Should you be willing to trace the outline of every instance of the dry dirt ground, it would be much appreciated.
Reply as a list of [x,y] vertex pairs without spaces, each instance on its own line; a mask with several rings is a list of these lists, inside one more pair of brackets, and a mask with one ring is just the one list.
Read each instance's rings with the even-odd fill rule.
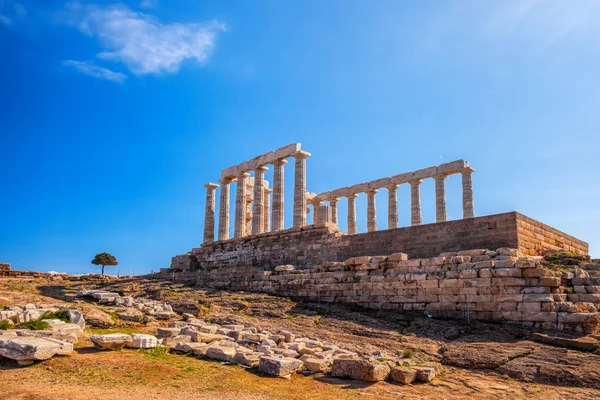
[[[145,350],[99,351],[94,349],[88,338],[93,333],[122,332],[153,332],[155,326],[121,322],[111,329],[86,328],[86,337],[82,339],[71,357],[59,357],[21,369],[9,360],[0,360],[0,399],[254,399],[336,399],[340,398],[407,399],[595,399],[600,398],[600,355],[595,352],[584,352],[542,344],[532,340],[531,331],[488,324],[435,320],[418,315],[358,310],[339,305],[295,302],[289,299],[259,294],[206,291],[162,281],[140,279],[97,284],[78,282],[50,282],[43,280],[0,280],[0,297],[9,297],[11,304],[40,303],[65,303],[82,310],[98,307],[110,312],[115,309],[75,299],[76,289],[100,287],[127,295],[144,296],[170,301],[176,310],[199,312],[202,318],[217,322],[234,321],[270,330],[287,329],[299,336],[315,337],[363,354],[383,349],[389,356],[400,356],[409,348],[416,359],[442,361],[447,370],[431,383],[405,386],[382,382],[373,384],[355,381],[335,379],[325,375],[293,375],[291,380],[260,376],[256,370],[170,353],[161,349]],[[595,337],[589,336],[578,340],[596,342]]]

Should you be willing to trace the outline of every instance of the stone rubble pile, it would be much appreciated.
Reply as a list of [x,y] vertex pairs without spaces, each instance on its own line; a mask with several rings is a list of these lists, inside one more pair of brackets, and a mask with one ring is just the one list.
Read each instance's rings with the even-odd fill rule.
[[[61,306],[28,304],[24,306],[6,306],[4,310],[0,311],[0,321],[14,325],[39,320],[47,324],[48,329],[35,330],[19,328],[0,330],[0,356],[15,360],[20,365],[28,365],[36,361],[46,360],[56,355],[70,355],[73,350],[73,345],[77,343],[85,327],[85,321],[83,316],[79,311],[65,308]],[[60,311],[69,317],[70,323],[57,319],[42,319],[49,313],[55,313]]]
[[425,362],[412,358],[402,358],[386,357],[383,351],[364,356],[312,338],[297,338],[292,332],[282,331],[275,333],[260,330],[255,327],[238,324],[222,324],[209,323],[185,313],[184,320],[170,322],[168,327],[158,327],[156,333],[158,339],[151,335],[136,335],[116,334],[92,336],[92,340],[96,346],[104,349],[139,348],[149,348],[161,345],[171,347],[173,351],[190,354],[222,362],[234,363],[247,367],[258,367],[259,371],[267,375],[279,377],[289,377],[293,372],[312,373],[329,373],[335,377],[356,379],[371,382],[387,380],[404,384],[416,382],[429,382],[443,370],[439,363]]
[[104,304],[127,308],[128,310],[117,315],[120,319],[138,322],[142,322],[145,316],[149,316],[161,320],[168,320],[177,316],[170,305],[166,303],[141,297],[122,296],[118,293],[99,290],[79,290],[75,294],[80,297],[91,297],[98,301],[99,304]]

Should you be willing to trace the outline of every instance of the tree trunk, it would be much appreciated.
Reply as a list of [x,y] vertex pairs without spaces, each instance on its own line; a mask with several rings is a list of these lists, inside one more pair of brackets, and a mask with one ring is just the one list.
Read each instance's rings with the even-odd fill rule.
[[102,265],[102,276],[104,276],[104,267],[106,266]]

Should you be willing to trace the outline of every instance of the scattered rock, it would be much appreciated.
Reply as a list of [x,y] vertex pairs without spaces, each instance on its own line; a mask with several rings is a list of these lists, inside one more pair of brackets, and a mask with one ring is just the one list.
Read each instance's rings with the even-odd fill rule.
[[84,312],[85,320],[87,324],[93,327],[104,328],[108,328],[112,327],[115,323],[110,315],[100,310],[94,308],[86,312]]
[[94,335],[89,338],[98,348],[114,350],[119,350],[123,348],[127,344],[132,342],[132,338],[130,335],[118,333],[112,333],[114,334],[98,335]]
[[259,371],[265,374],[279,377],[283,377],[295,372],[302,367],[303,363],[302,361],[297,359],[291,358],[277,358],[269,356],[262,356],[259,360]]
[[158,344],[157,338],[155,336],[146,334],[135,334],[135,333],[131,335],[131,339],[132,339],[131,343],[127,343],[127,346],[136,349],[142,349],[153,348],[157,346]]
[[73,350],[73,344],[51,338],[47,338],[28,336],[18,336],[2,335],[0,338],[0,356],[11,359],[16,360],[19,365],[28,365],[36,361],[45,360],[57,355],[70,355]]
[[394,382],[399,383],[406,385],[414,382],[417,376],[417,370],[402,366],[397,366],[391,370],[390,376],[390,380]]
[[337,377],[341,377],[372,382],[379,381],[384,381],[390,373],[390,367],[385,363],[374,360],[358,359],[347,359],[337,358],[333,360],[332,372],[332,376]]

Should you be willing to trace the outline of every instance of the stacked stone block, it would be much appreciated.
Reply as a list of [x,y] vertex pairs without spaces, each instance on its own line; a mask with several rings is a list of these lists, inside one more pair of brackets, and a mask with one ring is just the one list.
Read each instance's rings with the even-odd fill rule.
[[240,268],[223,267],[210,270],[198,270],[193,278],[204,286],[224,289],[263,292],[314,301],[349,303],[371,309],[426,313],[430,317],[509,322],[514,322],[538,328],[568,330],[591,333],[599,331],[600,313],[600,263],[590,263],[567,270],[555,270],[547,267],[542,256],[523,256],[519,249],[500,248],[494,251],[479,249],[443,253],[436,257],[411,259],[404,253],[397,253],[387,256],[368,256],[352,257],[342,262],[337,261],[320,264],[315,268],[300,270],[281,268],[271,271],[249,266]]

